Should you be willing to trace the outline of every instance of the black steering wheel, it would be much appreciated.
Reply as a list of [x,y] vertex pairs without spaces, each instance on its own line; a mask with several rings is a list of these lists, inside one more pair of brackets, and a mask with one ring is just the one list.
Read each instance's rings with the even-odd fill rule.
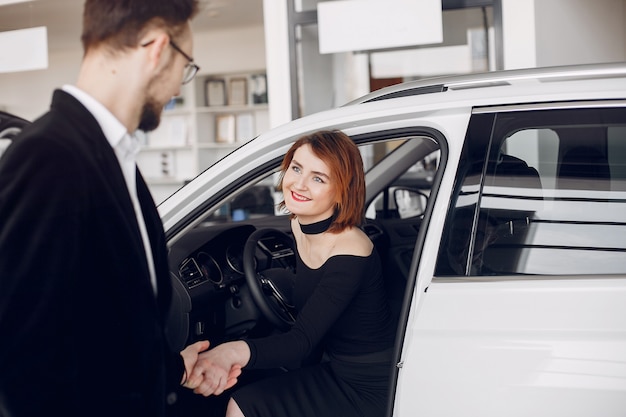
[[244,247],[243,260],[243,266],[245,277],[253,299],[262,314],[272,325],[281,330],[286,331],[295,323],[295,309],[292,302],[292,291],[295,274],[295,244],[292,238],[280,230],[269,228],[255,230],[248,238]]

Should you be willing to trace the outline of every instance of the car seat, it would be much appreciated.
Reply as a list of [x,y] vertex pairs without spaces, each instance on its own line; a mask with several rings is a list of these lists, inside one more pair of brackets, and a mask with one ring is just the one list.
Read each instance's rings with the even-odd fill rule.
[[610,190],[610,173],[607,158],[599,149],[589,146],[579,146],[568,149],[564,154],[559,167],[557,185],[559,189],[577,189],[600,190]]

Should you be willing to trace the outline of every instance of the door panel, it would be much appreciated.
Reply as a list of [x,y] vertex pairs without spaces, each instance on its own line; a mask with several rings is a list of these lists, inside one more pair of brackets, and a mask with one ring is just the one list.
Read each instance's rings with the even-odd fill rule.
[[406,333],[411,336],[405,347],[398,386],[395,416],[438,416],[469,415],[485,417],[494,416],[622,416],[626,407],[626,315],[623,308],[626,295],[626,279],[597,278],[557,279],[542,280],[509,280],[482,282],[469,282],[454,280],[435,280],[423,296],[416,319]]

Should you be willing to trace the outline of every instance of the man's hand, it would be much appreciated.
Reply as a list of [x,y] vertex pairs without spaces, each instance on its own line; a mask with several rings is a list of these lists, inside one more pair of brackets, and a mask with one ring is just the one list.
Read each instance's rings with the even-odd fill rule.
[[188,387],[187,386],[188,378],[192,371],[197,361],[199,354],[204,351],[208,349],[210,344],[209,341],[200,341],[188,346],[180,353],[182,357],[184,362],[185,370],[184,374],[182,378],[181,385]]

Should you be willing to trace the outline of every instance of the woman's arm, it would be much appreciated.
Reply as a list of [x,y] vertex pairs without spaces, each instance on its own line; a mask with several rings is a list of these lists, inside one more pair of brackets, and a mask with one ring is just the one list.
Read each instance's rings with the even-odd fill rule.
[[294,326],[286,333],[275,334],[262,338],[249,340],[250,348],[254,351],[247,368],[254,369],[266,369],[280,366],[291,367],[297,366],[315,350],[330,330],[341,317],[359,290],[361,281],[372,271],[367,270],[371,264],[364,258],[345,256],[337,256],[328,260],[324,268],[325,272],[302,308],[299,312]]

